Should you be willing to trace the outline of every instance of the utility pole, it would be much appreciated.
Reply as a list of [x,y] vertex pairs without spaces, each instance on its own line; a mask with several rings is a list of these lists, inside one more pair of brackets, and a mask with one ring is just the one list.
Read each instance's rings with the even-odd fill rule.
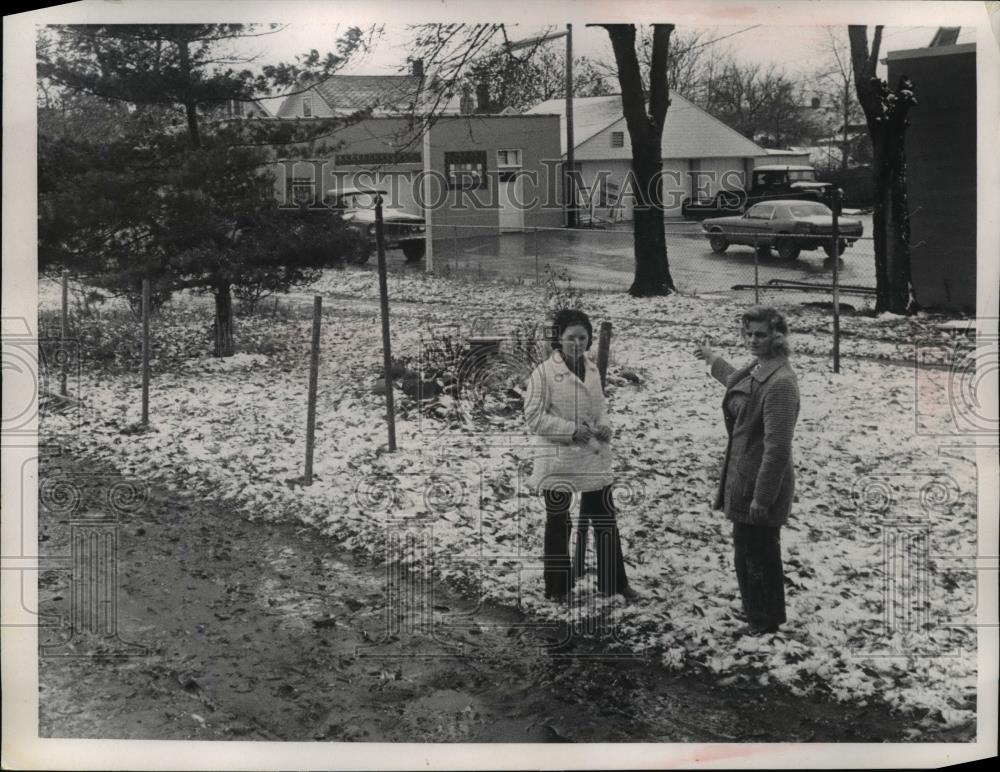
[[574,179],[571,172],[575,166],[574,147],[572,58],[572,25],[567,23],[565,32],[547,33],[540,36],[507,43],[505,48],[508,52],[536,46],[548,41],[566,37],[566,60],[565,73],[566,95],[565,99],[566,115],[566,133],[567,149],[565,169],[565,196],[567,211],[567,225],[572,228],[578,223]]

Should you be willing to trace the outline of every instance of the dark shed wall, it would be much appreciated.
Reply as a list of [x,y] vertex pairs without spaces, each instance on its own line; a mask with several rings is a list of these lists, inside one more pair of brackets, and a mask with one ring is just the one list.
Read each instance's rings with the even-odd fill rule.
[[976,59],[974,50],[957,53],[936,53],[937,49],[926,49],[927,54],[888,60],[889,83],[894,88],[903,74],[913,82],[917,104],[911,111],[906,141],[909,205],[911,216],[912,274],[916,299],[922,306],[974,311],[976,299],[977,136],[976,101]]

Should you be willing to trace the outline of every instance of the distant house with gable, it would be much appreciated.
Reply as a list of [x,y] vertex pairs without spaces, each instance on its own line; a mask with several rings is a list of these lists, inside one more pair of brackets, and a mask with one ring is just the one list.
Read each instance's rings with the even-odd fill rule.
[[[558,157],[558,119],[554,116],[528,116],[514,112],[490,113],[470,87],[443,96],[426,85],[419,61],[414,61],[410,75],[333,75],[285,98],[275,112],[277,120],[317,120],[348,117],[341,126],[331,126],[326,138],[339,146],[327,157],[278,166],[278,195],[285,200],[320,200],[330,191],[354,185],[380,185],[388,190],[388,205],[425,217],[431,239],[494,236],[506,231],[520,231],[536,227],[557,227],[562,224],[558,174],[547,162]],[[419,119],[431,113],[435,120],[425,127]]]
[[378,75],[355,75],[335,74],[285,98],[277,111],[277,118],[321,118],[344,117],[367,111],[373,116],[401,115],[411,113],[420,114],[432,111],[436,114],[451,115],[476,112],[476,105],[470,94],[448,95],[441,99],[436,91],[427,88],[421,61],[412,61],[410,74]]
[[[683,198],[690,196],[711,195],[719,190],[741,188],[757,161],[767,156],[767,151],[675,92],[670,95],[671,102],[662,138],[665,215],[680,217]],[[594,218],[631,221],[635,197],[630,180],[632,149],[619,95],[573,98],[574,160],[587,189],[578,194],[578,205],[591,208]],[[528,115],[560,115],[563,159],[566,155],[565,102],[562,98],[543,102],[527,111]]]

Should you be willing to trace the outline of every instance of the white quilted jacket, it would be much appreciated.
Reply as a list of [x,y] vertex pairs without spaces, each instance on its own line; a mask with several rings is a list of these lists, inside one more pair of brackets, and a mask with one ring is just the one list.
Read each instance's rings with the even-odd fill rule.
[[561,352],[557,350],[533,371],[529,379],[524,408],[526,424],[536,436],[536,449],[533,471],[527,482],[535,491],[567,488],[575,492],[598,490],[612,483],[612,459],[610,445],[595,438],[584,444],[572,442],[572,437],[577,423],[585,422],[593,428],[606,423],[606,403],[596,365],[586,358],[586,379],[582,383],[564,362]]

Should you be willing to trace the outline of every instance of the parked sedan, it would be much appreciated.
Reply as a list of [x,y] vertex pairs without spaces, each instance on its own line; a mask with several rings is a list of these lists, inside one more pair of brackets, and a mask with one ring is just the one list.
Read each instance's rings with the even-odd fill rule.
[[[351,259],[354,263],[365,263],[376,249],[375,238],[375,196],[387,197],[387,191],[370,188],[345,187],[328,191],[326,199],[334,210],[340,213],[348,227],[354,229],[362,238]],[[400,208],[385,206],[383,210],[383,223],[386,249],[401,249],[407,263],[419,261],[425,255],[425,239],[426,223],[424,218],[404,211]]]
[[[742,215],[712,218],[703,221],[702,226],[713,252],[722,253],[732,244],[755,246],[763,250],[774,247],[782,259],[792,260],[798,257],[801,250],[813,250],[821,246],[829,257],[833,257],[832,242],[832,211],[822,203],[793,200],[776,200],[755,204]],[[863,224],[857,219],[839,217],[838,255],[863,235]]]

